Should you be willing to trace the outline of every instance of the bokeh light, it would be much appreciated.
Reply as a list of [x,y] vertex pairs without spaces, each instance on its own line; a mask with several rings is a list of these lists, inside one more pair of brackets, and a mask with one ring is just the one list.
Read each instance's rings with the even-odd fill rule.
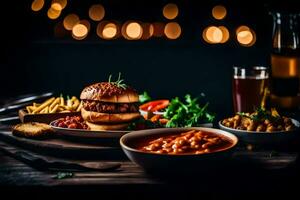
[[114,22],[108,21],[103,21],[99,23],[97,27],[97,35],[102,38],[108,40],[114,39],[118,37],[119,35],[120,29],[118,24]]
[[169,22],[171,23],[167,23],[164,29],[164,32],[167,38],[172,39],[176,39],[180,37],[181,33],[181,29],[180,25],[176,22]]
[[66,16],[63,21],[64,28],[67,30],[72,30],[73,27],[78,23],[79,23],[80,19],[79,18],[76,14],[70,14]]
[[87,28],[84,24],[78,23],[80,24],[77,24],[73,27],[72,32],[72,36],[74,39],[81,40],[85,38],[87,36],[88,32],[88,26]]
[[34,0],[31,5],[31,9],[34,11],[40,11],[43,7],[45,2],[43,1],[45,0]]
[[240,45],[244,46],[249,47],[255,44],[256,40],[256,35],[254,31],[250,28],[247,26],[239,26],[236,31],[236,35],[237,41],[238,41]]
[[217,27],[222,31],[222,38],[220,42],[221,43],[225,43],[229,40],[230,34],[228,30],[225,26],[221,26]]
[[218,27],[214,26],[210,26],[206,28],[203,32],[202,36],[205,41],[211,44],[221,43],[221,42],[223,38],[223,34],[222,30]]
[[122,33],[123,37],[129,40],[137,40],[141,38],[143,33],[143,29],[140,23],[133,21],[127,21],[122,27]]
[[220,20],[225,18],[227,14],[227,11],[225,7],[221,5],[219,5],[215,6],[212,10],[212,14],[214,18]]
[[48,9],[47,16],[51,19],[56,19],[60,16],[61,12],[61,10],[56,10],[51,7]]
[[166,5],[165,5],[163,9],[163,13],[164,17],[171,20],[176,18],[178,16],[179,10],[176,4],[170,3]]
[[62,4],[57,3],[53,3],[52,2],[51,7],[53,10],[61,11],[63,9],[61,5]]
[[60,9],[61,10],[65,8],[67,4],[67,0],[52,0],[51,7],[53,7],[53,9],[59,10]]
[[105,15],[105,11],[104,7],[100,4],[95,4],[97,5],[92,5],[89,10],[89,16],[92,20],[97,21],[99,21],[103,19]]
[[91,25],[89,21],[84,19],[85,20],[80,20],[80,22],[78,23],[85,25],[87,28],[89,33],[91,26]]

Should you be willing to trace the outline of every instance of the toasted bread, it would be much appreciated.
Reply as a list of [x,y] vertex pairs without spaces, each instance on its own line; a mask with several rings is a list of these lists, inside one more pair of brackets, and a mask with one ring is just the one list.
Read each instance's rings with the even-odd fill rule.
[[44,123],[32,122],[28,123],[24,123],[15,125],[12,129],[12,134],[16,136],[31,138],[42,138],[49,135],[52,131],[51,127],[48,125]]

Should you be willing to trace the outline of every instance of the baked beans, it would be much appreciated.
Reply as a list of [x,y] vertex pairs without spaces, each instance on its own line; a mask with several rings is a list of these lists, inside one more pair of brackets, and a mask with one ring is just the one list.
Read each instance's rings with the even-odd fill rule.
[[62,128],[79,129],[88,129],[88,128],[87,124],[86,124],[81,116],[66,116],[68,117],[58,119],[54,124],[54,126],[60,127]]
[[152,139],[141,142],[139,146],[138,145],[138,150],[142,151],[147,152],[162,154],[200,154],[209,153],[221,150],[221,149],[225,149],[232,145],[233,142],[227,137],[218,135],[214,133],[196,130],[192,130],[180,134],[164,136],[156,139]]

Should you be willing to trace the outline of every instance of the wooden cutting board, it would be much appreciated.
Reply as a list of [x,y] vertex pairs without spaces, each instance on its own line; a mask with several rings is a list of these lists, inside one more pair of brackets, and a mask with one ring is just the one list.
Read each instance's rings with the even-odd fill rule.
[[43,154],[47,154],[58,157],[65,157],[81,159],[88,159],[92,158],[105,159],[109,159],[116,158],[121,159],[125,158],[125,154],[122,151],[120,147],[115,143],[109,143],[105,142],[105,143],[86,141],[72,140],[64,138],[51,138],[40,140],[25,138],[17,137],[12,135],[11,131],[7,130],[0,130],[0,140],[35,152]]

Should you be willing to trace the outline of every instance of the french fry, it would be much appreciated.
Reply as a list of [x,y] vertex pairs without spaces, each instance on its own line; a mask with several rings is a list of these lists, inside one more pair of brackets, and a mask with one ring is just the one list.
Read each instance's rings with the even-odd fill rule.
[[60,100],[60,105],[63,106],[64,104],[64,99],[61,95]]
[[26,106],[26,109],[29,114],[32,112],[31,106]]
[[34,110],[33,111],[32,113],[35,114],[39,112],[45,108],[46,107],[50,105],[55,99],[55,97],[53,97],[47,100],[39,106]]
[[33,102],[33,107],[37,107],[41,105],[42,104],[34,103]]
[[80,104],[80,102],[77,98],[74,100],[74,104],[72,105],[72,109],[75,110],[77,109]]
[[55,102],[54,100],[50,106],[50,110],[51,110],[57,105],[60,103],[60,97],[57,97],[55,100]]
[[71,108],[72,106],[72,101],[73,100],[69,99],[67,101],[67,106]]
[[50,113],[54,113],[58,110],[59,106],[59,104],[56,104],[52,110],[51,109]]
[[77,112],[81,111],[82,106],[82,102],[80,102],[80,103],[76,110]]
[[38,113],[47,113],[47,111],[49,108],[49,106],[47,106]]

